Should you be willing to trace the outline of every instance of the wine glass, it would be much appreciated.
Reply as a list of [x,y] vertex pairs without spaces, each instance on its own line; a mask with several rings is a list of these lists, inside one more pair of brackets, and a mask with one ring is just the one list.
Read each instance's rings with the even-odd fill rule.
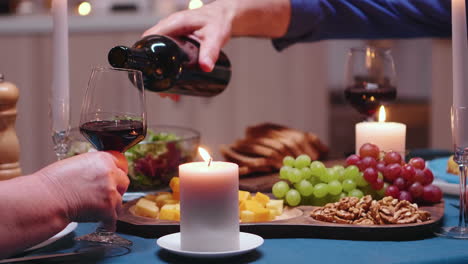
[[451,238],[464,239],[468,239],[468,217],[466,205],[466,180],[468,169],[468,107],[460,107],[452,106],[451,117],[452,131],[452,135],[454,147],[454,160],[459,166],[459,175],[460,179],[459,188],[460,194],[459,219],[458,226],[450,227],[443,227],[435,233],[438,235]]
[[396,74],[392,56],[389,49],[370,47],[362,48],[351,48],[348,54],[346,66],[346,80],[345,97],[358,112],[366,116],[369,121],[374,120],[375,113],[383,102],[391,101],[395,99],[397,93],[395,81],[396,81]]
[[[92,71],[81,110],[80,125],[80,132],[97,150],[104,151],[115,151],[124,152],[145,138],[147,125],[146,122],[145,99],[142,75],[140,71],[124,69],[100,67],[95,67]],[[95,232],[78,238],[76,240],[87,241],[126,246],[132,245],[132,242],[117,235],[112,231],[106,230],[101,225]]]

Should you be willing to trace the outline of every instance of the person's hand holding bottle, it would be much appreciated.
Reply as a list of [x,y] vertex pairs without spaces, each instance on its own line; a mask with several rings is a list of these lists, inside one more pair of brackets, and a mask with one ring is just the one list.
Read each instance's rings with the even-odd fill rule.
[[156,34],[158,35],[177,36],[190,36],[198,40],[201,44],[199,58],[199,64],[204,71],[211,71],[217,59],[222,47],[227,43],[231,36],[281,37],[286,33],[290,17],[290,0],[217,0],[198,9],[181,11],[173,14],[162,20],[156,25],[144,32],[144,36]]

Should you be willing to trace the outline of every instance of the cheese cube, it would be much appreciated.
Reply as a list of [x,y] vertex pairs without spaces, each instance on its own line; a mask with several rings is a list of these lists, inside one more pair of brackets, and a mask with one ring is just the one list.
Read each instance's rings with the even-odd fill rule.
[[239,204],[239,216],[243,210],[246,210],[245,201],[240,201]]
[[176,191],[173,191],[172,196],[173,194],[173,199],[178,200],[180,200],[180,192]]
[[269,211],[269,220],[272,221],[270,220],[274,220],[277,218],[275,217],[279,215],[276,209],[268,209]]
[[175,192],[180,192],[180,181],[179,177],[173,177],[170,182],[169,185],[172,191]]
[[159,219],[163,220],[180,221],[180,207],[177,205],[179,204],[166,204],[161,208],[159,216]]
[[157,218],[158,216],[159,210],[155,202],[149,200],[144,198],[140,198],[142,199],[139,199],[135,206],[135,214],[146,217]]
[[254,211],[253,210],[254,216],[254,221],[257,222],[265,222],[270,220],[270,210],[265,208],[259,208]]
[[239,193],[239,202],[243,202],[242,201],[250,199],[250,192],[239,190],[238,195]]
[[149,195],[144,196],[145,199],[150,200],[154,202],[156,201],[156,199],[157,195],[151,194],[147,194]]
[[255,200],[248,200],[244,201],[245,210],[253,211],[253,212],[257,209],[264,209],[264,206],[262,204]]
[[252,199],[257,201],[264,206],[269,202],[270,198],[266,195],[262,193],[259,192],[258,191],[254,197],[252,197]]
[[178,204],[179,202],[179,200],[169,199],[165,200],[162,201],[162,206],[166,205],[167,204]]
[[164,201],[167,200],[173,200],[173,195],[171,193],[165,192],[163,193],[158,194],[156,198],[155,197],[155,201],[158,207],[160,208],[164,205]]
[[254,222],[254,213],[252,211],[244,210],[243,211],[242,210],[240,214],[241,220],[241,221],[245,223],[250,222]]
[[275,210],[277,211],[277,215],[281,215],[283,212],[283,200],[275,200],[271,199],[266,205],[266,208]]

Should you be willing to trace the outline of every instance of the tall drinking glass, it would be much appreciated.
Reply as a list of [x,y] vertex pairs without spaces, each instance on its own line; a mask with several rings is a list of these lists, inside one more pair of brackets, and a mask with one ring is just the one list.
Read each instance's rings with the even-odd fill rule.
[[466,181],[468,166],[468,107],[458,107],[452,106],[451,117],[452,133],[454,148],[454,161],[458,164],[460,181],[459,188],[460,194],[459,219],[458,226],[446,227],[441,228],[437,234],[445,237],[461,239],[468,239],[468,218],[466,204]]
[[[142,76],[141,71],[101,67],[95,67],[92,71],[85,97],[82,105],[80,123],[80,132],[97,150],[104,151],[113,151],[124,152],[145,138],[147,125],[146,120],[145,100]],[[81,240],[111,244],[120,245],[132,245],[132,242],[115,234],[113,230],[105,230],[101,225],[95,232],[76,239]]]

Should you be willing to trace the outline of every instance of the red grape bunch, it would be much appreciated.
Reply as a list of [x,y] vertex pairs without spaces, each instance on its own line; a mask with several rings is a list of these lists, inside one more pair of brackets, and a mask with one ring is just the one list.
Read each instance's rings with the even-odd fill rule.
[[382,155],[377,145],[367,143],[362,145],[359,151],[359,155],[354,154],[349,156],[345,161],[348,166],[357,166],[362,173],[364,178],[374,190],[380,190],[384,187],[386,196],[390,196],[402,200],[407,200],[410,202],[419,202],[434,203],[439,202],[442,198],[442,192],[439,187],[432,185],[434,178],[432,171],[426,167],[424,159],[417,157],[410,159],[408,163],[404,161],[399,153],[392,151],[386,153]]

